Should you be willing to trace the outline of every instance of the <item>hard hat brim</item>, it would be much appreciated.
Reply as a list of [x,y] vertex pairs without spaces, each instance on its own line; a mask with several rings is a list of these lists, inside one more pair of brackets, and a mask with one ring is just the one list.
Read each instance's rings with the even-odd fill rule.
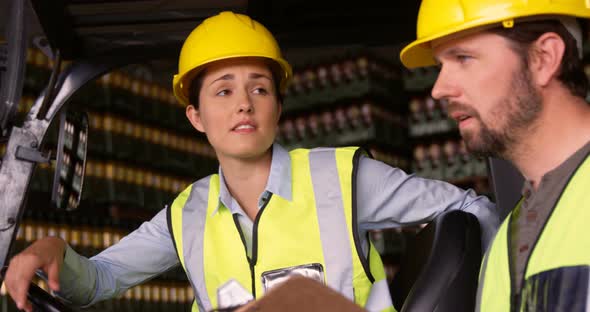
[[[563,15],[572,16],[572,12],[564,9],[562,13],[556,8],[551,14],[534,12],[526,15],[512,16],[505,16],[485,19],[483,18],[460,24],[454,27],[448,29],[416,40],[407,45],[400,53],[400,59],[403,65],[410,69],[421,67],[435,66],[437,62],[434,57],[431,45],[432,41],[448,37],[456,38],[469,33],[491,28],[491,27],[502,26],[501,22],[517,19],[521,19],[533,16],[546,16],[550,18],[557,15]],[[573,16],[580,18],[589,18],[588,12],[581,12]]]

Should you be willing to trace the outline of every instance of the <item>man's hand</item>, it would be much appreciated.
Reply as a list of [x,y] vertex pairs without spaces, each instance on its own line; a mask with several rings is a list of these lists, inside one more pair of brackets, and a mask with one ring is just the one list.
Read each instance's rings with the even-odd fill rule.
[[31,312],[33,308],[27,298],[27,294],[29,286],[37,269],[41,269],[48,275],[48,284],[51,290],[55,291],[59,291],[59,274],[63,261],[66,244],[62,239],[54,237],[48,237],[39,240],[11,259],[5,278],[5,285],[10,295],[16,303],[19,309]]

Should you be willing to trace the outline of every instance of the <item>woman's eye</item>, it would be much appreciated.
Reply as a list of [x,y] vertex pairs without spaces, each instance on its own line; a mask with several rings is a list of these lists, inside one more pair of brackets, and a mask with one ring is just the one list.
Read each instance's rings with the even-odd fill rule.
[[230,94],[230,91],[226,89],[220,91],[215,95],[221,96],[225,96]]
[[261,94],[263,95],[268,94],[267,90],[264,88],[257,88],[253,90],[253,93],[256,94]]

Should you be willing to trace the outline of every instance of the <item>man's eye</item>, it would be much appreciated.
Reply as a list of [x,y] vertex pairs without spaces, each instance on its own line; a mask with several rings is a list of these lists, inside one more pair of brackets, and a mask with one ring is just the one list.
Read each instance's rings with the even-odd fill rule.
[[456,58],[459,62],[465,62],[472,58],[471,56],[465,55],[457,55]]
[[220,91],[215,95],[221,96],[225,96],[230,94],[230,91],[226,89]]

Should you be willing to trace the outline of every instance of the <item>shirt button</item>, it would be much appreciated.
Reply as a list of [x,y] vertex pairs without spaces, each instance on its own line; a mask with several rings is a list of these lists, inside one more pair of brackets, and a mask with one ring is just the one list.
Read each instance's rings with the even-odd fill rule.
[[531,210],[526,212],[526,221],[528,222],[532,222],[536,221],[538,216],[538,212],[534,210]]
[[531,195],[531,191],[530,189],[526,189],[524,193],[524,197],[527,198],[529,198]]

